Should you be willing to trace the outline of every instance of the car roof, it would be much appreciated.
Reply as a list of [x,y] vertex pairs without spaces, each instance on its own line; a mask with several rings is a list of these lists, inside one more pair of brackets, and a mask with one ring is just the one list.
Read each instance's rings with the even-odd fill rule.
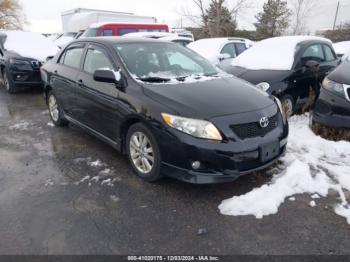
[[88,42],[95,43],[108,44],[129,43],[159,43],[160,41],[156,39],[149,38],[135,37],[123,37],[108,36],[104,37],[91,37],[81,38],[71,42],[72,43],[77,43]]

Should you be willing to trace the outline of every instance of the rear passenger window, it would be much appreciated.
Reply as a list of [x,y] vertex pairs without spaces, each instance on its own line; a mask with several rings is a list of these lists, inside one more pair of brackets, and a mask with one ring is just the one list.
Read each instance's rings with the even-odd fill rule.
[[88,73],[92,74],[97,70],[99,69],[112,70],[114,69],[112,64],[109,59],[102,51],[95,49],[88,49],[85,60],[84,65],[84,71],[88,72]]
[[103,30],[102,35],[105,36],[113,36],[113,30]]
[[244,52],[247,48],[245,44],[243,43],[237,43],[236,42],[235,47],[236,45],[237,55],[239,55]]
[[81,60],[83,55],[84,49],[84,47],[80,46],[78,47],[73,47],[69,48],[66,50],[64,55],[61,60],[63,60],[61,63],[68,66],[79,69],[80,68]]
[[332,61],[336,60],[336,57],[334,53],[331,48],[327,45],[324,45],[325,54],[326,58],[326,61]]

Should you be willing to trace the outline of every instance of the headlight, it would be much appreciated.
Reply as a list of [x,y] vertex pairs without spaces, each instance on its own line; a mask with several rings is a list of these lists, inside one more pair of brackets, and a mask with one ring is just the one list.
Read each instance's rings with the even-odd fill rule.
[[284,124],[288,123],[287,122],[287,117],[284,111],[282,104],[278,98],[276,97],[274,97],[275,100],[277,105],[278,105],[280,112],[281,112]]
[[256,86],[262,90],[262,91],[267,92],[270,87],[270,84],[266,82],[263,82],[256,85]]
[[332,92],[343,97],[345,97],[345,89],[344,85],[333,81],[328,79],[329,78],[325,78],[323,82],[323,87],[327,90]]
[[172,115],[164,113],[162,113],[162,116],[167,125],[180,131],[198,138],[200,138],[212,140],[222,141],[222,137],[220,133],[216,127],[211,123],[207,121],[187,118]]
[[31,64],[27,61],[22,60],[13,58],[12,57],[9,61],[11,65],[20,66],[26,65],[30,65]]

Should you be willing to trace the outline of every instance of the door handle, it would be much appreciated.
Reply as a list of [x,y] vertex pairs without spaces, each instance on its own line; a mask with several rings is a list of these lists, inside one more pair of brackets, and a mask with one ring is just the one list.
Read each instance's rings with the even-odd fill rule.
[[81,79],[77,81],[78,86],[81,87],[84,85],[83,80]]
[[56,71],[55,69],[53,73],[57,75],[58,73],[57,69]]

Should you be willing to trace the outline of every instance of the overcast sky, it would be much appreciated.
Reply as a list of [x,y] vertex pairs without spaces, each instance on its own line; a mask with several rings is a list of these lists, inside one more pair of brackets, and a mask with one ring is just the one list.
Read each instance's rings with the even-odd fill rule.
[[[62,30],[60,14],[64,11],[80,7],[125,12],[129,12],[141,15],[153,16],[157,17],[159,22],[163,22],[167,23],[171,26],[180,26],[181,14],[184,7],[191,8],[191,0],[175,0],[171,1],[167,0],[20,0],[28,21],[27,30],[39,32],[59,32]],[[322,29],[331,28],[336,10],[337,0],[318,0],[317,7],[309,21],[309,26],[311,31]],[[254,7],[249,10],[239,18],[239,27],[242,29],[253,29],[255,20],[255,14],[260,11],[265,0],[252,0]],[[338,24],[350,19],[350,0],[340,0],[341,6],[339,14]],[[186,17],[183,17],[184,25],[191,25],[191,21],[186,21]],[[236,0],[227,0],[232,3]],[[196,11],[194,8],[193,13]]]

